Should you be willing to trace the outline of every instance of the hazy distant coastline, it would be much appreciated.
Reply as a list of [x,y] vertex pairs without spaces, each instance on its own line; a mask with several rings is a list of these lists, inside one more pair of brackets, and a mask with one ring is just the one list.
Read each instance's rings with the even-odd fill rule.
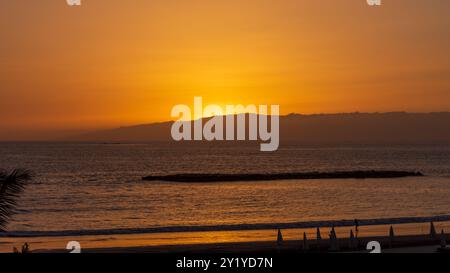
[[[352,113],[330,114],[318,114],[310,115],[292,114],[280,117],[280,138],[282,143],[291,142],[310,144],[426,144],[445,144],[450,143],[450,112],[430,113],[414,113],[392,112],[390,113]],[[171,141],[170,131],[173,121],[125,127],[82,134],[60,139],[64,141],[107,142],[129,142]]]

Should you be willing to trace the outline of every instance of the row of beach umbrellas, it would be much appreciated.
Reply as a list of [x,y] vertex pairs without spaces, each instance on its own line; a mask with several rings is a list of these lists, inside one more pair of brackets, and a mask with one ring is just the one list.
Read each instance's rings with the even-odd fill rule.
[[[334,226],[333,226],[329,233],[329,245],[330,243],[329,251],[335,252],[340,250],[338,239]],[[351,228],[350,233],[348,240],[348,249],[355,250],[358,248],[359,242],[352,229]],[[447,242],[444,230],[442,228],[440,235],[440,246],[442,249],[446,249]],[[433,222],[430,222],[430,228],[429,237],[432,239],[439,239]],[[302,246],[304,251],[309,251],[309,242],[305,231],[303,234]],[[395,234],[393,226],[390,226],[389,233],[389,247],[392,247],[392,243],[395,238]],[[279,247],[283,246],[284,241],[281,229],[278,229],[277,240],[277,244]],[[318,246],[321,245],[322,239],[320,228],[317,228],[316,233],[316,242]]]

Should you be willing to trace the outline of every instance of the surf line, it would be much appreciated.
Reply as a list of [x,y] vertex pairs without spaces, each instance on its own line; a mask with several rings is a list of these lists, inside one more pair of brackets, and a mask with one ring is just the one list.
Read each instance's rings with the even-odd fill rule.
[[[226,105],[224,110],[219,105],[211,104],[203,107],[203,97],[194,97],[194,107],[193,112],[188,105],[179,104],[173,107],[171,113],[171,118],[179,118],[173,124],[171,130],[172,138],[176,141],[200,141],[204,140],[209,141],[246,141],[244,140],[254,141],[261,140],[260,150],[264,152],[269,152],[278,150],[279,144],[279,105],[270,105],[270,116],[268,112],[269,105],[248,105],[244,107],[243,105]],[[247,138],[247,122],[249,127]],[[192,122],[194,127],[192,134]],[[237,124],[234,123],[237,118]],[[203,125],[204,120],[207,122]]]

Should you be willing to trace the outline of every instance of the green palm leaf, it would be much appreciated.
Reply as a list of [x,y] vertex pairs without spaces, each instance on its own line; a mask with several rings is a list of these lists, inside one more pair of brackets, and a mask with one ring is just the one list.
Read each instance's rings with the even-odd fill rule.
[[6,226],[16,212],[17,210],[17,201],[21,193],[23,192],[26,185],[32,178],[32,175],[30,171],[22,169],[16,169],[9,173],[4,172],[0,170],[0,232],[4,232],[6,230]]

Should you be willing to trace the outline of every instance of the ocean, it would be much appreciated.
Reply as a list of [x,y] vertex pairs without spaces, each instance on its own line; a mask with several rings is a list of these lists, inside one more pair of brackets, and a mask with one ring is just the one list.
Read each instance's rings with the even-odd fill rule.
[[[25,168],[32,170],[36,176],[20,200],[20,210],[8,227],[8,235],[21,236],[35,236],[98,234],[127,234],[151,232],[204,230],[256,229],[271,225],[343,220],[441,216],[450,215],[450,146],[320,146],[284,145],[275,153],[262,153],[256,146],[223,144],[218,145],[201,143],[188,145],[169,143],[119,144],[71,143],[6,143],[0,143],[0,169]],[[323,171],[346,171],[350,170],[394,170],[422,172],[426,176],[390,179],[351,179],[267,181],[216,183],[172,183],[157,181],[142,181],[142,176],[187,173],[277,173]]]

